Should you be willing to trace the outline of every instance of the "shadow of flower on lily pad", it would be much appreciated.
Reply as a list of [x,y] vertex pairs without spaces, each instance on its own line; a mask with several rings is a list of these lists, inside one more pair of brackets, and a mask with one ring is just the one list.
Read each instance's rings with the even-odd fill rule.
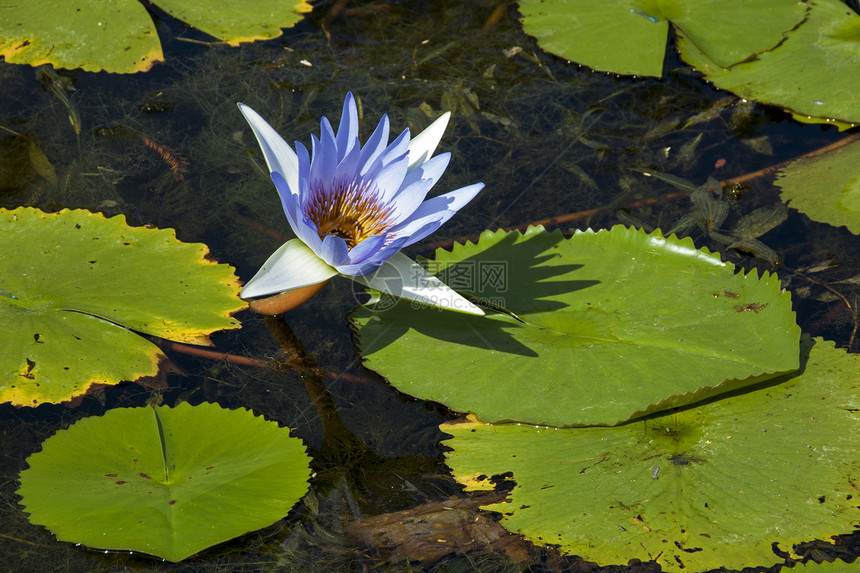
[[[435,261],[426,261],[430,272],[445,273],[449,286],[506,308],[512,314],[490,313],[484,317],[463,317],[450,312],[415,309],[400,302],[386,309],[386,298],[353,312],[357,342],[366,366],[382,374],[403,392],[443,403],[454,410],[473,412],[486,421],[514,420],[551,425],[612,425],[652,412],[687,404],[771,378],[797,368],[799,332],[789,298],[774,275],[738,274],[717,255],[695,247],[692,241],[618,226],[610,230],[578,232],[569,238],[534,227],[523,233],[486,232],[476,244],[455,245],[453,251],[438,251]],[[482,281],[481,265],[502,265],[504,280]],[[471,273],[476,282],[470,285],[458,281]]]
[[[518,340],[517,330],[545,327],[531,323],[530,315],[560,311],[569,305],[557,296],[598,285],[597,280],[556,280],[568,276],[583,266],[576,264],[550,264],[560,256],[551,252],[554,246],[564,239],[561,233],[522,234],[502,232],[502,240],[465,258],[451,257],[452,253],[440,250],[435,260],[421,259],[417,260],[423,267],[489,313],[486,317],[462,314],[423,306],[391,297],[381,298],[373,304],[357,309],[352,317],[359,320],[370,317],[384,327],[370,340],[363,342],[364,354],[377,352],[413,330],[431,338],[476,348],[537,358],[536,352]],[[498,233],[486,232],[481,237],[494,237]]]

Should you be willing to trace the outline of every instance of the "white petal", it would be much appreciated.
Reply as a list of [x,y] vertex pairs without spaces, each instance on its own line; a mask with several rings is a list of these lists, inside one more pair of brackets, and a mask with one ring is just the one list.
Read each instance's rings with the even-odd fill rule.
[[384,263],[376,272],[360,277],[351,277],[356,281],[369,287],[402,298],[413,300],[426,305],[477,315],[485,315],[482,310],[454,291],[437,278],[402,253],[398,252]]
[[423,131],[413,138],[411,140],[408,147],[409,153],[409,171],[425,162],[432,156],[442,137],[446,128],[451,115],[450,112],[445,112]]
[[281,246],[272,254],[257,273],[244,287],[240,295],[244,299],[266,296],[301,287],[319,283],[327,280],[338,273],[335,269],[327,264],[299,239],[292,239]]
[[258,114],[248,106],[242,103],[238,103],[238,107],[250,125],[262,150],[270,172],[277,172],[282,175],[292,193],[298,193],[298,159],[296,154],[279,134]]

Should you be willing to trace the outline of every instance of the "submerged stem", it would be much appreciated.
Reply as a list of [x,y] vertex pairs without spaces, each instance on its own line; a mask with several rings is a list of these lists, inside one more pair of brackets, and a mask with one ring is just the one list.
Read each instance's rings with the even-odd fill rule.
[[323,449],[330,448],[343,451],[355,450],[368,451],[367,447],[362,441],[346,428],[340,417],[332,395],[323,382],[323,372],[317,368],[317,361],[309,354],[300,340],[293,332],[285,320],[280,317],[266,317],[264,321],[270,332],[288,357],[288,364],[296,370],[305,386],[323,429]]

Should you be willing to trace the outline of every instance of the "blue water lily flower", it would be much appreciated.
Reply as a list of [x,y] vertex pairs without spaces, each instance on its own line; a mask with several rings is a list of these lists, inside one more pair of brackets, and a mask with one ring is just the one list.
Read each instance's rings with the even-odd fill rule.
[[296,141],[295,152],[266,121],[248,106],[238,104],[261,146],[288,221],[297,238],[290,240],[273,253],[260,270],[245,286],[241,294],[243,299],[253,299],[322,284],[336,274],[344,275],[374,289],[427,304],[482,315],[481,309],[469,302],[399,251],[431,234],[472,199],[484,186],[478,183],[425,200],[427,194],[443,173],[450,159],[450,153],[433,154],[448,123],[450,113],[445,113],[413,139],[407,129],[389,144],[389,122],[386,115],[362,148],[358,135],[358,113],[354,97],[350,92],[346,97],[337,134],[326,118],[322,117],[320,137],[312,136],[310,153],[302,143]]

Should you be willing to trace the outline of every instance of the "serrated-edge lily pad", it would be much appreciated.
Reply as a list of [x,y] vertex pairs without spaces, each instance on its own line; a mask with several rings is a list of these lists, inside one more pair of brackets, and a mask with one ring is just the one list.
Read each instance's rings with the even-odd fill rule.
[[[525,31],[537,38],[542,48],[597,70],[615,73],[661,77],[663,70],[663,62],[670,23],[695,41],[697,45],[715,61],[730,66],[776,46],[782,41],[784,33],[797,25],[804,18],[805,6],[801,3],[785,2],[781,0],[760,0],[753,2],[742,0],[701,0],[694,2],[671,0],[556,0],[549,2],[538,0],[521,0],[519,4]],[[749,33],[744,31],[745,25],[750,27]]]
[[246,306],[238,297],[239,282],[230,266],[209,261],[206,245],[179,243],[173,231],[128,226],[123,215],[110,218],[83,210],[66,210],[50,214],[30,207],[12,210],[0,210],[0,249],[4,253],[0,267],[0,319],[5,329],[0,348],[0,401],[29,406],[44,402],[62,402],[85,392],[92,384],[110,384],[155,374],[162,355],[156,346],[133,331],[181,342],[210,345],[209,335],[216,331],[240,326],[231,315]]
[[457,480],[473,489],[492,489],[490,477],[504,475],[515,482],[509,502],[488,507],[503,514],[502,523],[510,530],[600,564],[625,564],[631,559],[656,560],[665,571],[701,571],[771,565],[780,561],[771,545],[790,553],[794,544],[851,532],[860,521],[856,485],[860,475],[860,358],[819,340],[811,351],[803,373],[784,381],[649,419],[611,428],[545,428],[515,424],[447,423],[441,428],[454,437],[444,443],[453,450],[445,456]]
[[[678,47],[684,60],[703,73],[709,81],[744,98],[771,104],[790,110],[799,121],[831,123],[835,121],[841,130],[860,122],[860,107],[857,95],[860,91],[860,75],[856,72],[860,64],[860,16],[838,0],[811,0],[803,4],[810,7],[807,19],[786,35],[785,41],[776,49],[762,53],[752,60],[729,67],[723,67],[713,61],[681,29],[678,36]],[[747,22],[756,27],[763,19]]]
[[856,573],[860,561],[856,559],[852,562],[848,562],[841,559],[837,559],[831,562],[825,561],[817,563],[813,560],[796,564],[793,569],[783,568],[780,573],[789,573],[789,571],[808,573]]
[[796,369],[799,334],[788,294],[782,291],[776,275],[737,274],[716,255],[694,246],[692,242],[617,226],[610,230],[578,232],[567,240],[559,232],[549,233],[533,227],[525,233],[485,232],[477,244],[456,245],[451,253],[440,249],[426,266],[447,284],[509,310],[521,320],[500,312],[483,317],[454,316],[401,304],[356,309],[357,341],[366,366],[382,374],[401,391],[492,421],[513,420],[554,425],[613,425],[641,415],[687,404]]
[[46,526],[62,541],[80,543],[93,548],[139,551],[177,562],[215,544],[273,523],[284,517],[308,489],[309,459],[301,440],[289,436],[289,431],[244,409],[227,410],[209,402],[194,407],[184,402],[174,408],[164,407],[121,408],[108,411],[104,416],[85,418],[43,442],[42,450],[28,457],[29,468],[21,472],[18,493],[32,523]]
[[814,220],[837,226],[846,226],[852,233],[860,234],[860,141],[856,141],[842,147],[819,156],[797,160],[779,171],[775,183],[781,190],[782,197],[794,208],[804,213]]

